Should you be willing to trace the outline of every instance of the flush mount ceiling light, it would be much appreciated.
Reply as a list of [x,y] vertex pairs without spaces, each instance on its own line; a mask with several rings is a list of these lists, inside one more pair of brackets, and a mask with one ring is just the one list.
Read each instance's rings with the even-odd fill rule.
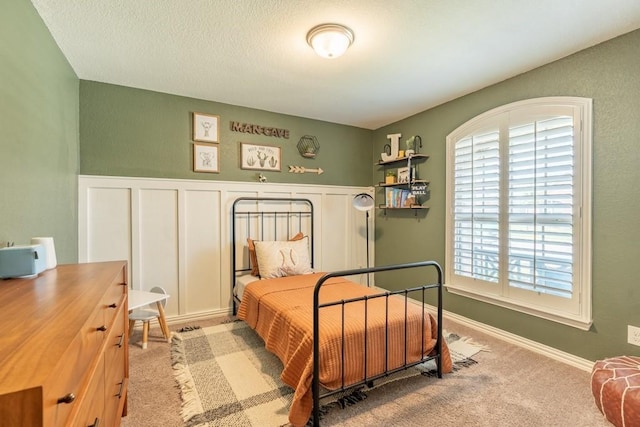
[[311,29],[307,35],[307,42],[319,56],[329,59],[334,59],[344,54],[354,40],[354,33],[348,28],[338,24],[321,24]]

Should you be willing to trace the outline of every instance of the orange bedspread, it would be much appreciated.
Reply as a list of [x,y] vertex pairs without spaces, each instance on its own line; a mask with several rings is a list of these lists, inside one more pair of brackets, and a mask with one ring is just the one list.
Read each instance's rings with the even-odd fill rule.
[[[313,287],[324,272],[304,275],[257,281],[246,286],[237,316],[248,323],[264,339],[266,348],[278,356],[284,365],[281,377],[284,383],[296,389],[289,414],[289,421],[295,426],[305,426],[310,416],[313,404],[311,387],[313,371]],[[403,298],[393,297],[389,299],[389,333],[387,338],[389,353],[385,356],[385,297],[368,300],[367,319],[367,378],[385,372],[385,359],[388,370],[402,366],[405,362],[405,304]],[[327,389],[336,389],[342,385],[342,317],[340,305],[320,309],[320,384]],[[364,379],[364,301],[347,305],[345,312],[345,387]],[[436,343],[437,329],[435,320],[417,305],[410,303],[406,305],[408,319],[406,363],[420,360],[424,349],[424,355],[433,353]],[[326,281],[320,292],[320,303],[377,294],[381,291],[360,285],[343,278],[333,278]],[[444,373],[451,372],[452,366],[447,346],[443,340],[442,368]],[[424,328],[424,341],[422,344],[420,329]]]

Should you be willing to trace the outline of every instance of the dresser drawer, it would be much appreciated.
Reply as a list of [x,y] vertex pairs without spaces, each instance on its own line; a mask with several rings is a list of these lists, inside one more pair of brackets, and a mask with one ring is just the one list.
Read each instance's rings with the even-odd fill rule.
[[124,303],[116,312],[113,325],[107,339],[105,351],[105,421],[107,426],[119,426],[123,410],[126,404],[128,384],[128,371],[127,366],[128,352],[128,341],[127,337],[128,329],[128,312]]
[[108,327],[113,323],[114,317],[120,306],[125,304],[124,296],[126,295],[127,285],[119,278],[107,286],[104,295],[100,302],[99,306],[104,308],[104,324]]
[[[98,330],[99,326],[103,324],[104,315],[101,308],[97,308],[92,316],[72,342],[52,373],[44,388],[45,393],[44,399],[45,425],[63,425],[74,408],[82,394],[83,389],[87,380],[87,375],[92,361],[97,357],[104,339],[104,332]],[[56,421],[51,424],[47,423],[46,420]]]
[[125,354],[127,347],[127,325],[126,321],[128,312],[123,307],[121,307],[115,312],[114,321],[108,334],[105,350],[105,357],[106,375],[111,377],[112,371],[116,370],[119,372],[114,376],[120,376],[124,375],[125,361]]
[[90,382],[86,392],[78,403],[79,407],[76,415],[69,425],[82,427],[89,426],[103,426],[110,427],[105,422],[105,398],[104,357],[101,356],[92,377],[90,378]]
[[126,403],[128,387],[128,378],[125,376],[124,363],[121,364],[122,368],[112,370],[110,375],[105,376],[105,419],[106,425],[111,427],[120,425],[123,409],[125,407]]
[[124,282],[120,276],[107,286],[105,293],[104,300],[107,304],[114,302],[118,302],[121,296],[126,293],[127,286],[126,282]]

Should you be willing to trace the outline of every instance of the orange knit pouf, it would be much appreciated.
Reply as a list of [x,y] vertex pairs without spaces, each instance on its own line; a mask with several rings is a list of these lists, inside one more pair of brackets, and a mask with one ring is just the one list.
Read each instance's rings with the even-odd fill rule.
[[597,361],[592,369],[591,380],[591,389],[597,405],[608,421],[619,427],[627,427],[640,426],[640,357],[626,356],[621,356]]

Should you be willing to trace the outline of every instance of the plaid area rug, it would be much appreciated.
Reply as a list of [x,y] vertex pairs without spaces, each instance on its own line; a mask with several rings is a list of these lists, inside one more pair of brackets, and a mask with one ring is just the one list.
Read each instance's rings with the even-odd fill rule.
[[[187,328],[173,336],[171,349],[174,374],[181,390],[182,400],[182,417],[187,427],[244,426],[276,427],[288,425],[288,413],[294,390],[283,383],[279,377],[283,365],[276,356],[266,350],[262,340],[246,323],[237,321],[204,328]],[[475,363],[471,357],[483,348],[454,334],[445,334],[455,368]],[[431,361],[399,373],[385,381],[376,384],[375,389],[393,380],[422,374],[429,375],[435,368],[435,364]],[[338,404],[342,406],[354,403],[364,392],[359,390],[352,395],[342,397]]]

